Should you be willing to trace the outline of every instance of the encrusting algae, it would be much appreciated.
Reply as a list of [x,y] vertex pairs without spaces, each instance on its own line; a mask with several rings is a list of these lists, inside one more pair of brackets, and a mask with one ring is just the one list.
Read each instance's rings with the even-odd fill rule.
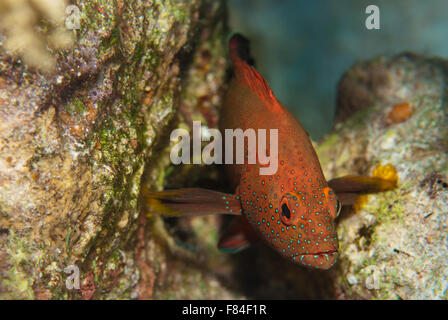
[[[202,103],[211,110],[219,106],[226,68],[223,46],[226,34],[221,2],[209,1],[70,1],[80,9],[80,29],[69,32],[75,36],[72,49],[49,50],[56,67],[51,75],[37,68],[19,52],[10,55],[5,48],[9,31],[1,30],[0,75],[0,208],[0,296],[4,298],[59,299],[153,298],[168,295],[172,298],[191,297],[191,291],[178,289],[189,287],[199,279],[205,289],[197,291],[195,297],[240,297],[221,284],[214,275],[203,269],[209,260],[194,264],[183,262],[181,254],[172,256],[165,245],[173,240],[161,218],[150,221],[140,220],[139,192],[142,181],[155,188],[160,188],[171,165],[162,139],[182,118],[179,109],[191,110],[190,114],[200,115],[191,100],[182,96],[195,91],[189,89],[192,83],[205,83],[214,88]],[[28,4],[46,1],[1,1],[2,13],[1,23],[20,6],[28,10]],[[64,270],[69,266],[78,266],[80,273],[80,289],[70,290],[64,285],[67,275]],[[210,69],[195,73],[197,58],[204,50],[208,50]],[[23,33],[31,32],[36,24],[44,23],[50,33],[43,32],[41,40],[46,44],[53,28],[43,20],[29,21]],[[31,17],[41,18],[46,15],[33,11]],[[185,180],[188,176],[184,175],[177,180]]]

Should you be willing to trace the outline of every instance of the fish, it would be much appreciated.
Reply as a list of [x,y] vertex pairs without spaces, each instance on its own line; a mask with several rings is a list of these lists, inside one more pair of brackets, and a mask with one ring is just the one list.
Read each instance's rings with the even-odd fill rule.
[[[327,182],[318,158],[308,134],[296,118],[276,97],[265,80],[250,62],[249,40],[237,33],[231,36],[229,42],[229,51],[233,66],[233,74],[222,107],[219,122],[219,128],[222,132],[226,129],[257,129],[278,129],[278,167],[275,173],[268,175],[260,175],[260,167],[267,166],[257,159],[256,163],[224,164],[224,169],[233,193],[224,193],[217,191],[199,188],[189,188],[156,192],[144,190],[145,204],[149,213],[175,217],[214,214],[232,215],[234,218],[218,242],[219,249],[224,252],[239,252],[261,239],[282,256],[294,263],[310,268],[325,270],[330,268],[337,262],[339,245],[336,229],[336,220],[340,213],[342,206],[353,204],[359,194],[382,192],[396,188],[396,183],[378,177],[356,176],[340,177]],[[246,144],[245,149],[246,158],[251,148]],[[270,145],[265,150],[270,154]]]

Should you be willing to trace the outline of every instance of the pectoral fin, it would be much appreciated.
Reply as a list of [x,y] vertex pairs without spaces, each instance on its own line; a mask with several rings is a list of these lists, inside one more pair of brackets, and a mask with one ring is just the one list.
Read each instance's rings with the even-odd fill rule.
[[241,215],[241,205],[238,196],[200,188],[185,188],[187,189],[168,190],[160,192],[152,192],[145,190],[142,192],[145,203],[147,206],[147,215],[158,214],[168,216],[192,216],[214,214],[220,214]]
[[341,201],[343,205],[350,205],[354,203],[359,195],[363,194],[376,193],[391,190],[397,187],[397,179],[390,179],[390,180],[377,177],[355,176],[345,176],[330,180],[328,183],[329,187],[333,189],[337,195],[339,200]]
[[236,253],[241,251],[249,247],[253,243],[259,240],[259,237],[244,217],[240,216],[233,219],[219,240],[218,247],[220,251],[225,252]]

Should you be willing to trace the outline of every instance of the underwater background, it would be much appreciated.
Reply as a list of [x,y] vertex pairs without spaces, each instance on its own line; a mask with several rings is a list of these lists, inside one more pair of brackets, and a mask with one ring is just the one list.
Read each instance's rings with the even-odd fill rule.
[[[271,0],[228,0],[229,16],[229,23],[232,30],[240,32],[251,40],[252,53],[255,59],[257,68],[267,79],[276,96],[291,110],[314,139],[320,138],[331,129],[335,111],[336,87],[341,75],[357,61],[372,58],[379,55],[391,55],[406,51],[431,55],[448,56],[448,44],[446,40],[448,2],[443,0],[420,1],[416,0],[395,0],[361,1],[343,0],[339,1],[323,0],[319,1]],[[380,8],[380,30],[367,30],[365,26],[366,7],[372,3]]]

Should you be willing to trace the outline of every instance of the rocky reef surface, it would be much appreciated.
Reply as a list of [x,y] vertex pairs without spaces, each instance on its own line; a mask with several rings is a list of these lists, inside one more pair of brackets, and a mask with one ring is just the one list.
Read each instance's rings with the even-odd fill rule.
[[[205,268],[179,262],[180,253],[176,253],[160,217],[145,219],[138,199],[142,183],[153,189],[161,189],[170,165],[166,143],[173,128],[191,123],[191,117],[213,125],[221,98],[227,63],[225,56],[225,15],[223,4],[218,1],[75,1],[71,3],[79,9],[79,29],[54,31],[64,25],[66,1],[58,0],[50,6],[44,1],[1,1],[2,20],[0,31],[0,297],[28,299],[39,298],[194,298],[235,297]],[[67,290],[65,281],[72,274],[63,272],[69,266],[76,266],[80,272],[80,289]],[[49,46],[56,34],[66,46]],[[20,21],[20,33],[12,33],[16,21]]]
[[429,58],[412,54],[404,54],[388,58],[382,57],[356,65],[347,72],[339,83],[338,102],[338,116],[340,120],[335,129],[317,149],[327,178],[349,174],[370,174],[387,177],[396,173],[399,185],[395,190],[361,198],[350,210],[344,211],[339,221],[338,229],[341,255],[334,286],[338,297],[350,298],[405,299],[447,299],[448,285],[448,161],[448,120],[447,89],[448,63],[445,59]]

